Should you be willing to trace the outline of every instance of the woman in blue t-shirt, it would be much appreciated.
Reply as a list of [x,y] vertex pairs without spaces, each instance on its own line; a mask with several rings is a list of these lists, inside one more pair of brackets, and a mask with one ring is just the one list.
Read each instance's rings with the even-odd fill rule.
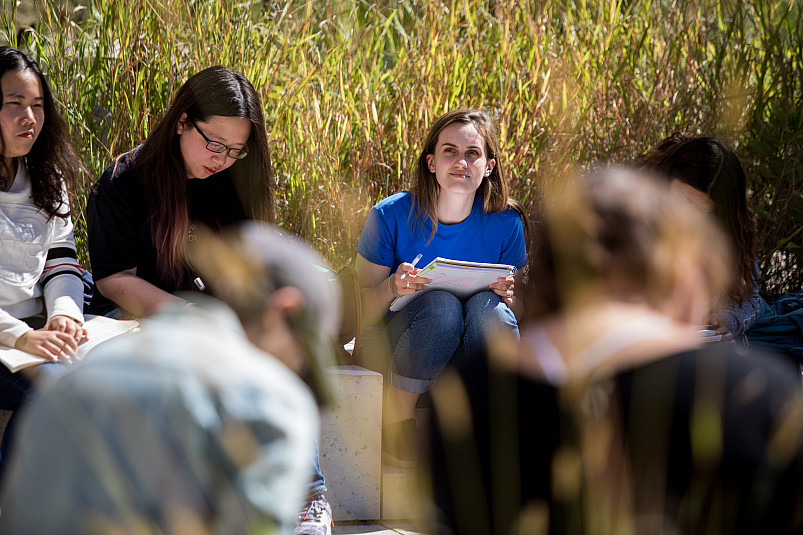
[[511,264],[519,269],[527,263],[522,209],[508,195],[505,171],[498,158],[499,144],[495,127],[487,113],[464,109],[449,112],[437,119],[430,129],[416,166],[415,183],[411,191],[395,194],[381,201],[371,210],[359,242],[356,269],[362,290],[363,317],[366,323],[382,326],[369,328],[363,337],[362,354],[367,355],[380,347],[375,342],[386,340],[393,352],[390,358],[390,382],[385,402],[383,447],[393,460],[411,460],[411,451],[403,445],[415,429],[413,415],[419,395],[427,390],[449,362],[472,354],[483,346],[489,332],[502,330],[518,337],[516,313],[521,308],[514,294],[514,277],[500,278],[483,291],[463,301],[447,291],[434,290],[421,295],[398,312],[389,312],[388,307],[395,298],[425,290],[430,279],[415,276],[417,272],[411,262],[420,254],[419,269],[437,257],[476,262]]

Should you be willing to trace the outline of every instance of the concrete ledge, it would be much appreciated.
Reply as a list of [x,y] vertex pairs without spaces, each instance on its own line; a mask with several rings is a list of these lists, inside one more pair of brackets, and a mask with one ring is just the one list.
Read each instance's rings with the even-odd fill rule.
[[[424,501],[431,491],[428,487],[427,474],[422,473],[425,464],[409,468],[401,468],[387,464],[382,464],[382,505],[381,520],[389,520],[420,521],[426,517],[426,507]],[[430,413],[428,408],[416,408],[415,413],[416,426],[420,433],[422,429],[427,429]]]
[[382,395],[382,375],[358,366],[350,365],[327,368],[327,372],[336,400],[332,407],[322,411],[319,447],[320,462],[328,490],[326,496],[332,507],[335,520],[374,520],[380,518]]
[[382,520],[415,520],[423,518],[423,513],[420,500],[422,495],[422,489],[419,479],[420,475],[417,468],[399,468],[385,464],[382,468]]

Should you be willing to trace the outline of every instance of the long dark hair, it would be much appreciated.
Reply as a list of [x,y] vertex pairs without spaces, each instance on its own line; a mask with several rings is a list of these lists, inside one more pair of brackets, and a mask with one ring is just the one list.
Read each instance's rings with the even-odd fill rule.
[[495,159],[496,163],[489,176],[484,177],[475,195],[482,199],[484,213],[494,213],[503,211],[509,208],[515,210],[521,219],[526,233],[528,225],[526,215],[521,204],[509,197],[506,171],[504,165],[499,158],[499,143],[497,130],[490,116],[481,110],[469,109],[456,109],[448,112],[438,118],[429,129],[422,151],[416,163],[414,176],[415,182],[411,191],[416,201],[413,228],[419,223],[423,233],[425,220],[429,219],[432,225],[430,240],[435,236],[438,224],[437,203],[440,187],[434,173],[429,170],[427,156],[435,153],[439,135],[447,127],[453,124],[472,124],[485,141],[486,159]]
[[140,148],[134,152],[132,167],[142,179],[152,216],[151,233],[158,255],[158,268],[165,280],[175,282],[181,279],[186,260],[186,238],[188,230],[187,179],[185,167],[180,148],[177,126],[183,113],[190,122],[203,122],[212,116],[241,117],[251,121],[251,131],[247,144],[249,151],[247,156],[230,167],[229,172],[247,217],[261,221],[272,221],[272,171],[264,118],[260,98],[250,82],[239,72],[220,66],[212,66],[190,77],[178,91],[172,104],[161,121]]
[[[64,205],[62,193],[65,185],[70,192],[75,190],[84,169],[70,141],[65,123],[56,109],[55,102],[46,79],[36,62],[23,52],[12,47],[2,46],[0,50],[0,79],[6,72],[30,71],[36,75],[41,85],[44,102],[44,121],[40,132],[30,151],[24,158],[31,182],[32,198],[35,205],[46,212],[51,218],[56,216],[66,218],[70,215],[69,206]],[[13,168],[7,168],[4,159],[0,164],[0,190],[7,190],[15,180]],[[0,155],[5,150],[0,136]],[[0,85],[0,108],[2,108],[2,89]]]
[[669,180],[677,179],[708,195],[714,204],[713,214],[730,240],[736,271],[730,294],[731,299],[737,303],[741,303],[750,298],[758,278],[755,262],[755,217],[748,198],[745,173],[737,156],[725,143],[713,137],[689,137],[675,134],[665,139],[656,147],[640,157],[640,164]]

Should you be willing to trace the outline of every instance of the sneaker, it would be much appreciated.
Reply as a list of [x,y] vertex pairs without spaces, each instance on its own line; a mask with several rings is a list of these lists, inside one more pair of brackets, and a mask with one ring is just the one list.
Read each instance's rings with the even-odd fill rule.
[[415,447],[417,435],[416,425],[414,419],[408,419],[383,426],[382,431],[382,460],[385,464],[399,468],[411,468],[415,466],[416,462],[416,451]]
[[330,505],[323,494],[319,494],[308,499],[298,516],[297,523],[292,535],[331,535],[334,524]]

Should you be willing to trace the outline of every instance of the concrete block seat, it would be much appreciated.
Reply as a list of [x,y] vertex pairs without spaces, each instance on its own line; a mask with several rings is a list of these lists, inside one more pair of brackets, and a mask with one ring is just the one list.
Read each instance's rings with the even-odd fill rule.
[[358,366],[348,365],[331,367],[327,369],[336,401],[321,413],[321,434],[319,444],[319,452],[321,465],[328,489],[326,496],[332,507],[335,520],[375,520],[381,518],[381,437],[382,415],[382,375]]
[[[328,367],[327,372],[336,401],[321,413],[321,435],[319,443],[320,463],[328,487],[327,498],[332,505],[334,520],[344,522],[383,520],[414,520],[422,518],[420,475],[415,468],[400,468],[383,464],[381,456],[382,407],[384,391],[382,374],[354,365]],[[422,396],[415,415],[419,428],[425,428],[429,410],[429,396]],[[350,354],[353,349],[353,342],[344,347]]]

